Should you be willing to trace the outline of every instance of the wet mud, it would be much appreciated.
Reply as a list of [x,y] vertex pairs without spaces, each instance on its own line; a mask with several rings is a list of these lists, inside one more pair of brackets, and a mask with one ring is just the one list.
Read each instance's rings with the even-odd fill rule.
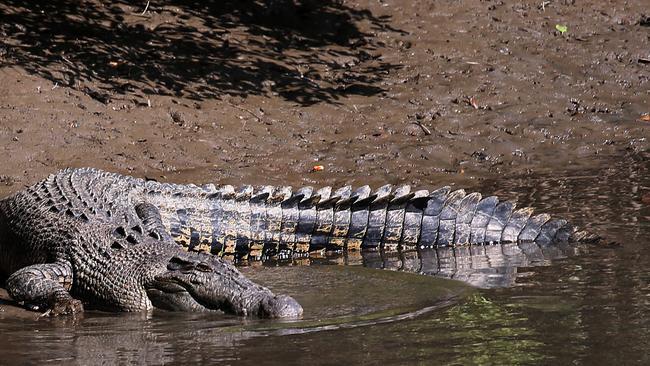
[[[15,0],[0,3],[0,144],[4,158],[0,179],[0,195],[5,195],[64,167],[91,166],[155,179],[182,182],[268,183],[297,185],[409,183],[425,187],[448,183],[471,184],[480,179],[607,165],[610,160],[647,151],[650,104],[650,45],[646,3],[642,0],[604,5],[597,1],[527,1],[510,4],[499,1],[303,1],[216,2],[173,1],[142,6],[120,1],[110,3],[58,1],[29,5]],[[313,172],[314,165],[323,165],[323,171]]]

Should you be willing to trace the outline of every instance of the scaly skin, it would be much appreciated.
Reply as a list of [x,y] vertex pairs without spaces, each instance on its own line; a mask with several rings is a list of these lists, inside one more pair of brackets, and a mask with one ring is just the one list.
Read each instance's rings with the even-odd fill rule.
[[[158,210],[149,204],[141,201],[135,181],[129,178],[123,179],[90,170],[65,170],[34,186],[0,201],[0,269],[11,297],[31,307],[36,307],[53,315],[70,314],[82,311],[84,305],[111,311],[147,311],[156,307],[172,310],[218,310],[241,315],[267,317],[300,317],[303,309],[295,300],[287,296],[275,296],[271,291],[248,280],[230,264],[217,257],[203,253],[189,253],[171,239],[162,226]],[[100,190],[87,189],[82,179],[74,180],[82,176],[92,181],[107,178],[103,183],[112,182]]]
[[91,169],[66,169],[21,192],[0,201],[0,270],[13,299],[55,314],[75,313],[82,310],[83,305],[114,311],[142,311],[157,307],[172,310],[219,310],[236,314],[267,317],[298,317],[303,313],[300,305],[290,297],[274,295],[267,289],[251,282],[218,256],[231,255],[238,259],[303,254],[321,250],[349,250],[423,248],[493,243],[566,242],[592,239],[587,234],[573,230],[564,220],[552,220],[545,214],[533,216],[530,208],[515,210],[513,203],[458,190],[453,192],[447,187],[431,192],[421,191],[411,192],[408,186],[395,189],[386,185],[373,193],[366,185],[353,192],[349,186],[334,192],[328,187],[315,191],[308,186],[293,193],[290,187],[260,187],[204,186],[163,184]]

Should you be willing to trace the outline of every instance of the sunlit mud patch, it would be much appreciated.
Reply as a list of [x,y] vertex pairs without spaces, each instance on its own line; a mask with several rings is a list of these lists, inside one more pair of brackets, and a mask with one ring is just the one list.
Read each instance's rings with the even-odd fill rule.
[[284,293],[295,297],[304,308],[303,320],[286,322],[270,321],[252,322],[247,325],[247,330],[256,331],[276,331],[283,334],[290,334],[361,326],[389,322],[411,318],[454,304],[473,291],[471,287],[459,282],[402,272],[382,271],[356,266],[320,266],[271,267],[243,268],[243,272],[253,280],[271,288],[276,293]]

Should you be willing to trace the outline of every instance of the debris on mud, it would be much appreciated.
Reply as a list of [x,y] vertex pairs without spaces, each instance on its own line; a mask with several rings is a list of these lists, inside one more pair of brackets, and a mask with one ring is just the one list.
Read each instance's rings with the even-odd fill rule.
[[6,175],[0,175],[0,184],[7,186],[13,186],[15,182],[15,180],[13,177]]

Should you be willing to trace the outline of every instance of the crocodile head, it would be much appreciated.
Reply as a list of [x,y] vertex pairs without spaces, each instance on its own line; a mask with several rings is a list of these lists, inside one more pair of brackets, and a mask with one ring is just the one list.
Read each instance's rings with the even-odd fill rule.
[[291,297],[284,295],[274,295],[269,289],[254,283],[245,277],[235,268],[218,257],[196,253],[181,252],[175,255],[169,260],[165,271],[157,275],[146,286],[147,294],[154,307],[168,310],[181,311],[209,311],[214,310],[232,314],[270,318],[299,318],[302,314],[303,310],[299,303]]

